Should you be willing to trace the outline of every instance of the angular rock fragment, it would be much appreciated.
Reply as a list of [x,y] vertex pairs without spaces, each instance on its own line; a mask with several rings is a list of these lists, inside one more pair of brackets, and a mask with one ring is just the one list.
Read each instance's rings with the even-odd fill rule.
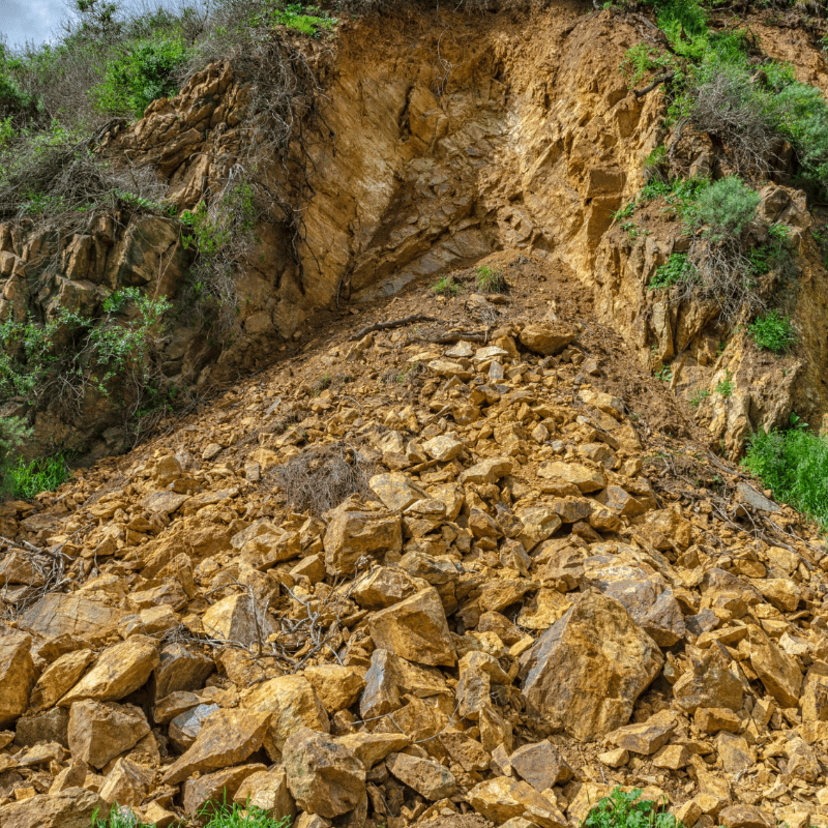
[[211,803],[217,806],[232,802],[242,784],[253,775],[265,772],[265,766],[261,764],[247,764],[224,769],[203,775],[196,779],[188,779],[183,786],[183,804],[185,813],[191,817],[196,817]]
[[634,753],[646,756],[651,755],[668,742],[674,731],[676,726],[675,718],[668,713],[652,715],[646,722],[627,725],[617,729],[606,736],[606,740],[610,743]]
[[293,733],[284,745],[285,765],[288,787],[297,804],[305,811],[331,819],[354,809],[365,795],[365,770],[362,764],[350,750],[334,742],[326,735],[304,727]]
[[269,717],[267,713],[251,710],[220,710],[211,714],[205,722],[194,744],[166,770],[162,779],[163,784],[179,784],[197,771],[201,773],[217,770],[241,763],[262,746],[268,726]]
[[594,739],[628,722],[637,698],[660,672],[664,659],[656,643],[634,623],[625,609],[619,602],[602,595],[586,594],[567,613],[541,636],[526,657],[521,669],[524,676],[523,691],[528,703],[555,726],[564,727],[568,733],[580,739]]
[[81,760],[98,769],[102,768],[112,759],[132,747],[151,730],[143,711],[133,705],[121,705],[110,702],[100,702],[92,700],[85,700],[73,703],[69,713],[68,736],[69,748],[75,760]]
[[572,778],[572,770],[557,748],[548,741],[544,740],[537,743],[525,745],[514,752],[509,758],[509,762],[513,770],[540,793],[558,784],[564,784]]
[[26,712],[29,704],[30,694],[37,678],[37,674],[31,656],[32,639],[28,634],[2,626],[0,630],[0,728],[10,725]]
[[112,769],[107,775],[99,792],[102,799],[110,805],[116,803],[120,806],[140,805],[151,789],[156,773],[151,769],[125,758],[119,758]]
[[560,322],[548,322],[543,324],[529,324],[524,326],[519,335],[520,342],[529,350],[545,356],[556,355],[562,351],[577,338],[578,332],[574,327]]
[[229,641],[246,647],[255,646],[264,641],[275,632],[275,627],[269,615],[260,609],[248,593],[242,593],[228,596],[212,605],[202,617],[202,625],[207,635],[220,641]]
[[384,610],[377,612],[370,619],[368,626],[376,648],[389,650],[411,661],[431,666],[453,666],[456,662],[456,653],[451,638],[443,606],[436,589],[430,587]]
[[501,825],[511,818],[523,817],[541,828],[568,828],[568,822],[554,804],[525,782],[504,776],[481,782],[468,793],[468,801],[476,812],[489,819],[497,825]]
[[15,802],[0,807],[0,824],[5,828],[89,828],[95,813],[105,813],[108,805],[97,792],[80,788],[71,788],[54,795],[48,794],[37,795],[23,801]]
[[67,653],[56,660],[41,674],[32,692],[31,699],[31,708],[36,711],[44,710],[56,704],[61,697],[75,685],[95,658],[92,649],[82,649],[73,652]]
[[416,757],[401,753],[394,753],[386,759],[386,765],[390,773],[402,782],[428,800],[433,801],[446,798],[452,795],[458,786],[455,778],[448,768],[433,761]]
[[292,818],[296,812],[296,804],[287,786],[287,776],[283,767],[277,767],[268,771],[258,771],[246,777],[235,793],[234,800],[239,805],[259,808],[269,816],[280,818],[287,816]]
[[399,515],[379,510],[373,511],[351,509],[346,506],[333,511],[324,536],[325,565],[329,575],[352,576],[358,560],[364,556],[370,559],[383,557],[388,554],[398,554],[402,547],[401,519]]

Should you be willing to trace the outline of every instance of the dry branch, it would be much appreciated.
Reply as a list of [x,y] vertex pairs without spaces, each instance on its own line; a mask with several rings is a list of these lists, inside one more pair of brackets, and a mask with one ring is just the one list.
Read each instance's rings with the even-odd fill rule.
[[403,318],[386,322],[374,323],[365,327],[349,338],[351,342],[361,339],[368,334],[374,332],[394,329],[418,322],[441,322],[437,318],[421,314],[416,314]]

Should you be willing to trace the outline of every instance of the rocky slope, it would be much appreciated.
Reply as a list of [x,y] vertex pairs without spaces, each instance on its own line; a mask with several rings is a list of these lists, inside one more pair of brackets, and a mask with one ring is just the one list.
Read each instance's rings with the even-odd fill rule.
[[168,826],[222,797],[293,817],[298,828],[329,826],[575,828],[600,798],[619,785],[662,798],[687,827],[809,826],[828,823],[828,611],[824,602],[828,557],[815,529],[772,501],[736,468],[710,454],[705,439],[666,386],[643,371],[621,338],[597,321],[579,283],[540,258],[497,256],[510,287],[506,295],[467,294],[445,299],[416,284],[333,325],[301,354],[249,379],[123,458],[106,460],[33,504],[8,502],[2,511],[0,711],[0,827],[75,826],[114,802],[151,824]]
[[[654,204],[648,233],[631,240],[612,217],[643,185],[643,158],[662,141],[666,101],[659,90],[637,98],[617,69],[628,49],[651,35],[638,17],[607,11],[586,13],[581,3],[559,2],[550,9],[469,16],[451,12],[400,12],[343,23],[334,42],[306,45],[308,64],[319,84],[319,112],[300,165],[265,164],[267,184],[286,212],[284,222],[270,218],[257,228],[258,241],[238,276],[240,331],[219,341],[187,325],[184,311],[159,355],[163,372],[174,384],[205,389],[230,382],[311,339],[323,312],[394,293],[414,279],[435,277],[504,249],[543,259],[552,274],[574,276],[593,299],[596,318],[620,334],[642,368],[672,363],[673,389],[686,399],[732,375],[736,391],[729,402],[713,396],[700,409],[700,421],[734,458],[753,429],[784,426],[793,410],[818,429],[828,408],[824,371],[826,269],[809,230],[817,219],[801,192],[771,183],[763,192],[763,215],[786,222],[794,234],[800,285],[791,307],[801,343],[782,361],[761,356],[743,334],[718,324],[709,306],[687,301],[675,306],[645,287],[655,270],[681,242],[680,222],[661,219]],[[180,296],[190,260],[176,240],[175,220],[159,216],[126,221],[115,235],[109,225],[64,240],[62,272],[43,267],[46,240],[33,229],[5,227],[0,235],[4,288],[0,316],[49,318],[58,304],[93,308],[118,285],[139,285],[152,295]],[[193,78],[177,99],[156,101],[135,125],[115,124],[101,141],[106,154],[155,169],[178,211],[215,198],[230,175],[251,165],[250,150],[258,139],[248,118],[252,92],[227,63],[216,64]],[[41,454],[56,442],[92,450],[92,458],[116,451],[125,439],[101,400],[80,418],[45,411],[36,423],[36,444]],[[764,17],[746,20],[769,55],[791,61],[802,81],[825,86],[824,62],[808,33]],[[680,150],[688,169],[717,172],[725,161],[720,148],[689,132]]]

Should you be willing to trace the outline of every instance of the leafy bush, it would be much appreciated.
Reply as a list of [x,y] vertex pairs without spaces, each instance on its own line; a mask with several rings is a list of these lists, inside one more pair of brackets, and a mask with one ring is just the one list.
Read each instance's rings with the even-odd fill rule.
[[693,268],[686,254],[673,253],[665,264],[661,265],[656,271],[647,287],[650,290],[666,289],[689,280],[693,278]]
[[641,799],[642,791],[637,788],[627,793],[616,787],[608,797],[601,799],[581,824],[581,828],[683,828],[674,815],[659,810],[661,804],[654,801]]
[[810,431],[792,415],[795,427],[785,431],[757,432],[749,441],[744,466],[759,477],[763,485],[771,490],[775,498],[792,506],[808,515],[819,523],[823,529],[828,529],[828,438],[817,435]]
[[436,282],[431,285],[431,289],[435,294],[447,296],[455,296],[462,290],[462,286],[458,283],[450,276],[441,275]]
[[695,200],[684,208],[685,223],[690,231],[702,228],[702,235],[713,243],[738,238],[754,217],[760,200],[759,194],[746,185],[739,177],[733,176],[716,181],[701,191]]
[[7,476],[7,484],[13,497],[18,499],[31,500],[42,491],[54,491],[63,483],[71,478],[71,471],[62,453],[50,457],[38,459],[27,463],[21,458],[16,465],[9,468]]
[[124,45],[120,55],[107,61],[104,81],[91,91],[96,106],[103,111],[112,114],[128,114],[140,119],[149,103],[159,98],[174,96],[178,91],[177,74],[189,58],[188,50],[182,38],[174,35],[164,35],[148,40],[139,40]]
[[475,268],[475,280],[478,291],[489,293],[501,293],[505,291],[507,287],[507,283],[503,272],[503,268],[499,266],[491,267],[487,265],[483,265]]
[[750,334],[756,344],[759,348],[779,353],[791,346],[796,340],[796,332],[794,326],[789,317],[781,315],[775,308],[754,321],[748,328]]
[[32,433],[23,419],[19,417],[0,417],[0,494],[10,491],[13,487],[10,477],[10,470],[13,464],[13,459],[18,449]]

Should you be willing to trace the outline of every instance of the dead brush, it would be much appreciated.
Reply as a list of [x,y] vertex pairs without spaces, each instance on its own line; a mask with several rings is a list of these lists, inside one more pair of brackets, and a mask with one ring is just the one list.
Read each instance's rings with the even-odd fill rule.
[[357,449],[344,443],[335,443],[312,447],[274,470],[274,482],[285,494],[288,505],[296,512],[320,515],[335,507],[353,494],[369,494],[368,481],[373,471],[372,466]]

